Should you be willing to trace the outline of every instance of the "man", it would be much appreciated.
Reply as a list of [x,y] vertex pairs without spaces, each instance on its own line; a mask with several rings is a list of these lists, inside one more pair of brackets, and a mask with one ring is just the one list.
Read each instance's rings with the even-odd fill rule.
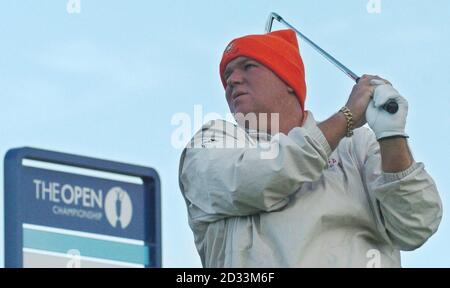
[[[387,81],[375,76],[364,75],[354,87],[345,106],[325,121],[317,124],[310,111],[305,111],[306,88],[303,63],[300,56],[296,36],[292,30],[282,30],[263,35],[251,35],[233,40],[225,50],[220,67],[220,73],[230,111],[236,116],[237,126],[222,120],[211,121],[202,127],[182,154],[179,171],[180,188],[187,204],[190,226],[194,234],[196,246],[204,267],[400,267],[400,250],[413,250],[421,246],[437,229],[442,216],[442,205],[434,182],[424,169],[424,164],[415,162],[408,148],[405,131],[408,103]],[[394,99],[399,104],[399,112],[390,115],[380,107],[390,99]],[[269,116],[266,122],[257,117],[256,123],[244,118],[252,113]],[[276,148],[274,153],[264,154],[264,147]],[[372,130],[362,126],[367,122]]]

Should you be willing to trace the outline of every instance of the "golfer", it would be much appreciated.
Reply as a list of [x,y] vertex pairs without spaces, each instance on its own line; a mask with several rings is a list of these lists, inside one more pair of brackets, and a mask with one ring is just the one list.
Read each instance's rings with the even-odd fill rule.
[[[220,74],[229,108],[238,125],[222,120],[210,121],[196,134],[181,155],[179,170],[179,185],[187,206],[189,224],[193,232],[196,246],[204,267],[401,267],[400,250],[411,251],[423,245],[437,230],[442,216],[442,204],[434,181],[426,171],[423,164],[414,160],[409,148],[405,131],[408,103],[389,82],[377,76],[364,75],[353,88],[346,103],[325,121],[317,123],[311,111],[305,110],[306,89],[305,72],[295,33],[291,30],[283,30],[261,35],[250,35],[233,40],[224,51],[220,66]],[[388,100],[395,100],[399,106],[398,113],[390,114],[381,108]],[[338,95],[325,95],[330,98]]]

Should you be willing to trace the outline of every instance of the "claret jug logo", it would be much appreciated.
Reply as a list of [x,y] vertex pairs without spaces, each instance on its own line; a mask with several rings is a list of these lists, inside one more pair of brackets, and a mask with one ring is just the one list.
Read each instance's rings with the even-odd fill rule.
[[106,196],[105,203],[105,212],[107,219],[112,226],[116,228],[120,228],[124,229],[130,224],[132,217],[132,213],[133,211],[131,199],[126,191],[119,187],[115,187],[110,189]]

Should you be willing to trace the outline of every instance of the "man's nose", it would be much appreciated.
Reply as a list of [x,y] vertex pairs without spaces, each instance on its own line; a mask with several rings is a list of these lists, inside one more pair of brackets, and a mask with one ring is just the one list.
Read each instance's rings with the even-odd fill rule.
[[232,87],[236,85],[236,84],[240,84],[243,82],[244,78],[244,76],[242,72],[238,70],[234,70],[229,76],[227,80],[227,85],[231,85]]

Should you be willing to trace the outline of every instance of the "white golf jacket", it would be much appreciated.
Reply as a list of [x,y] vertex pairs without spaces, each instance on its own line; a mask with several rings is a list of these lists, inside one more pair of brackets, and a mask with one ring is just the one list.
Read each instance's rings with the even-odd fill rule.
[[218,120],[208,122],[193,138],[181,155],[179,170],[179,185],[187,205],[189,224],[194,234],[195,243],[204,267],[400,267],[400,250],[413,250],[421,246],[437,229],[442,217],[442,204],[435,184],[422,163],[415,163],[407,170],[397,173],[382,173],[381,168],[381,158],[378,144],[372,131],[365,127],[355,130],[354,137],[342,139],[333,153],[309,111],[304,126],[295,128],[286,135],[281,133],[274,136],[254,131],[246,131],[229,122]]

